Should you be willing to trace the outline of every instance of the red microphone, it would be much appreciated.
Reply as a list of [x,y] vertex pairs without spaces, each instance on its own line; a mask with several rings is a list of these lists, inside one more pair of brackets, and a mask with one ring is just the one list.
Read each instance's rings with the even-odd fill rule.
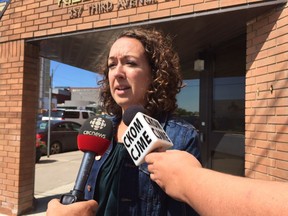
[[94,116],[87,120],[80,129],[77,137],[78,149],[84,152],[92,152],[96,154],[97,155],[103,155],[104,153],[108,148],[112,138],[113,132],[113,128],[112,121],[101,116],[96,117]]
[[85,121],[81,128],[80,127],[79,133],[77,138],[78,146],[79,150],[83,151],[84,153],[78,174],[75,183],[73,190],[70,193],[62,195],[60,201],[63,204],[70,204],[75,202],[84,200],[84,189],[96,156],[99,155],[103,155],[109,146],[113,135],[113,126],[112,121],[101,116],[94,116]]

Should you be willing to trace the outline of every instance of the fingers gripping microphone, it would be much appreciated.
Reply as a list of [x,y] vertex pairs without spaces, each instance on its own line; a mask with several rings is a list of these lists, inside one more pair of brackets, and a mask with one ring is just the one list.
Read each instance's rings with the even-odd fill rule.
[[84,153],[78,174],[75,183],[73,190],[70,193],[62,195],[60,201],[63,204],[70,204],[75,202],[84,200],[84,192],[85,186],[95,159],[95,156],[99,155],[103,155],[109,146],[113,133],[113,126],[111,121],[107,119],[100,116],[94,116],[85,121],[85,122],[80,129],[79,133],[77,137],[78,146],[79,150],[83,151]]
[[138,166],[144,162],[144,159],[147,154],[155,150],[164,151],[174,145],[173,144],[166,133],[163,129],[159,122],[155,119],[145,114],[146,110],[140,106],[131,106],[124,112],[123,117],[123,121],[128,127],[123,136],[122,137],[123,142],[132,159],[136,166]]

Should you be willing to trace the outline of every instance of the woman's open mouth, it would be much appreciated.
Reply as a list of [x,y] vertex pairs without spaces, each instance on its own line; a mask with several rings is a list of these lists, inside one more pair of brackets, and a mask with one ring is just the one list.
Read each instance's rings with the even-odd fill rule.
[[128,86],[119,86],[115,88],[115,92],[118,94],[124,94],[126,92],[128,92],[126,91],[130,89],[130,87]]

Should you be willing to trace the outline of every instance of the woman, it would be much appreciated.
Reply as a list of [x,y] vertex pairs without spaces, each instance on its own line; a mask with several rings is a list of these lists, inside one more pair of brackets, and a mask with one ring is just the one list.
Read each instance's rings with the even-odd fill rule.
[[[107,66],[104,70],[104,78],[101,83],[102,87],[101,97],[105,111],[113,117],[115,133],[112,143],[100,160],[95,160],[93,167],[86,186],[85,197],[88,200],[95,199],[98,203],[97,215],[133,215],[137,216],[142,215],[190,215],[197,214],[188,205],[177,201],[168,196],[157,184],[150,180],[146,162],[138,167],[136,167],[122,143],[122,137],[127,128],[122,119],[122,115],[126,109],[133,105],[140,105],[144,106],[150,116],[158,120],[161,124],[174,145],[174,149],[184,150],[192,154],[199,160],[200,156],[198,142],[198,137],[195,128],[182,120],[172,116],[173,113],[177,107],[176,100],[176,95],[180,90],[182,86],[182,81],[180,72],[178,55],[174,52],[170,38],[165,38],[159,31],[140,28],[125,31],[120,34],[112,45],[108,58]],[[175,161],[175,163],[181,163],[181,161]]]

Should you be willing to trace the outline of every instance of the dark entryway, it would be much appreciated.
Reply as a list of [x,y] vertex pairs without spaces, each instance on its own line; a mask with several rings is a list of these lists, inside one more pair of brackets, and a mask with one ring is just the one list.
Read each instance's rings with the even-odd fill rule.
[[195,71],[192,67],[189,76],[184,77],[186,86],[182,91],[178,97],[179,109],[178,113],[187,120],[191,122],[199,131],[202,147],[202,162],[204,166],[219,171],[239,175],[244,175],[244,155],[245,109],[245,65],[246,59],[245,54],[246,46],[245,33],[216,46],[200,52],[198,57],[204,62],[204,69],[200,71]]

